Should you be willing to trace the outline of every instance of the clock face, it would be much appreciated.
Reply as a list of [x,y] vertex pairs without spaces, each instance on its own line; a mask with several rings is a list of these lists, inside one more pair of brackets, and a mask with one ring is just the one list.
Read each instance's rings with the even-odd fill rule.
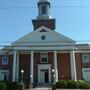
[[41,37],[42,40],[45,40],[46,38],[45,34],[44,36],[43,34]]

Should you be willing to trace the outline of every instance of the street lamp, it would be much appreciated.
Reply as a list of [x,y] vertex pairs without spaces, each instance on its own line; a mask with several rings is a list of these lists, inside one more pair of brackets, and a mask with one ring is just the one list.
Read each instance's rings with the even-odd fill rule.
[[52,69],[52,77],[53,75],[52,82],[52,90],[56,90],[55,79],[55,69]]
[[24,90],[24,86],[23,79],[24,70],[22,68],[21,73],[21,90]]
[[21,80],[23,84],[23,78],[24,70],[22,68],[21,73]]
[[52,69],[52,73],[56,72],[54,71],[56,70]]
[[52,73],[53,79],[52,77],[52,82],[55,83],[55,69],[52,69]]

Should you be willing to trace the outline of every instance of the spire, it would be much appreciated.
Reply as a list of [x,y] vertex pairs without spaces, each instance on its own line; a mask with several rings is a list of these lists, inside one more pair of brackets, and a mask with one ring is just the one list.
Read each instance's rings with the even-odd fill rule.
[[49,1],[50,0],[39,0],[38,5],[37,3],[38,7],[38,14],[37,18],[32,20],[33,25],[34,29],[35,30],[40,27],[43,26],[44,26],[52,30],[56,29],[55,28],[55,19],[52,19],[50,15],[50,11],[51,5]]
[[47,0],[39,0],[38,5],[38,15],[37,19],[50,19],[51,18],[50,13],[50,2]]

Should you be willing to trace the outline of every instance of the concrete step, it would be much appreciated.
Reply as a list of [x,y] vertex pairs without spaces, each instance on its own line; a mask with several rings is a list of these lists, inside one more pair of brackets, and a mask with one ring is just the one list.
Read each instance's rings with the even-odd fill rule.
[[53,90],[51,88],[51,84],[49,83],[43,83],[45,84],[38,83],[34,88],[30,89],[24,89],[27,90]]
[[35,88],[49,88],[53,85],[51,83],[47,83],[41,84],[40,83],[36,85]]
[[31,90],[51,90],[51,88],[34,88]]

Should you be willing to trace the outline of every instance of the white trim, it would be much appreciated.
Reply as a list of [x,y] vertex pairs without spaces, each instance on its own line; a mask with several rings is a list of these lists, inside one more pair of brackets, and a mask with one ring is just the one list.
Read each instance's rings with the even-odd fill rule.
[[90,68],[82,68],[82,72],[83,78],[85,81],[90,82]]
[[35,52],[31,51],[31,58],[30,71],[30,77],[31,83],[34,83],[34,53]]
[[88,52],[88,49],[86,50],[87,49],[83,50],[76,49],[78,50],[74,52],[77,53],[90,53],[90,49]]
[[75,55],[75,53],[72,49],[70,52],[70,56],[71,68],[71,76],[72,80],[73,80],[77,81],[77,77],[76,68]]
[[90,68],[82,68],[83,72],[85,70],[90,70]]
[[[33,44],[33,45],[37,45],[39,43],[39,44],[43,44],[43,41],[40,38],[42,34],[40,32],[42,29],[45,29],[47,31],[47,33],[44,33],[48,37],[49,37],[48,40],[46,39],[44,42],[54,42],[51,45],[59,42],[59,44],[58,45],[60,45],[61,43],[62,45],[66,45],[66,44],[69,44],[69,45],[75,45],[75,41],[55,31],[50,30],[52,30],[44,26],[42,26],[36,30],[15,41],[15,42],[12,43],[12,45],[16,46],[15,45],[18,46],[18,45],[21,46],[21,45],[24,45],[25,46],[27,45],[29,46]],[[20,43],[20,42],[29,42],[29,43]],[[51,35],[49,35],[50,33]],[[56,36],[55,38],[54,36]],[[34,42],[36,42],[36,44]],[[19,42],[19,43],[18,42]],[[31,42],[31,43],[30,43]],[[40,42],[40,43],[39,42]],[[62,44],[63,43],[63,44]],[[48,44],[47,45],[48,45]]]
[[16,77],[16,61],[17,51],[14,51],[13,61],[13,65],[12,76],[12,81],[15,81]]
[[17,53],[17,57],[16,64],[16,81],[19,81],[19,53]]
[[58,73],[57,60],[57,51],[54,51],[54,64],[55,74],[54,83],[57,82],[58,82]]
[[51,64],[39,64],[38,67],[38,83],[42,83],[40,82],[41,80],[40,81],[41,78],[40,70],[49,70],[49,83],[51,83]]
[[0,70],[0,79],[2,80],[4,80],[4,76],[3,79],[1,78],[1,74],[6,73],[7,73],[7,79],[9,79],[9,70]]
[[74,48],[73,46],[44,46],[46,45],[43,46],[39,47],[41,46],[37,46],[33,47],[35,46],[29,47],[31,46],[27,47],[29,46],[25,47],[27,46],[19,47],[14,47],[15,50],[29,50],[27,51],[32,50],[69,50],[70,48],[70,50]]

